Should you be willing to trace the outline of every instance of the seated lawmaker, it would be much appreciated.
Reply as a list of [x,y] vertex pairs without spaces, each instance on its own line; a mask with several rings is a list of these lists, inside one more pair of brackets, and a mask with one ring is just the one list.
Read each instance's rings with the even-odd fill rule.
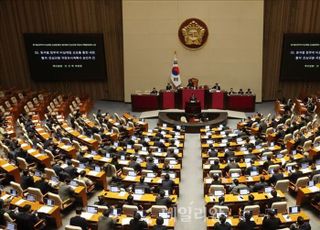
[[172,85],[169,83],[167,83],[166,90],[172,90]]
[[81,208],[77,208],[76,211],[76,216],[72,217],[70,220],[70,225],[76,226],[80,227],[82,230],[86,230],[90,228],[89,227],[87,220],[85,218],[81,217],[82,210]]

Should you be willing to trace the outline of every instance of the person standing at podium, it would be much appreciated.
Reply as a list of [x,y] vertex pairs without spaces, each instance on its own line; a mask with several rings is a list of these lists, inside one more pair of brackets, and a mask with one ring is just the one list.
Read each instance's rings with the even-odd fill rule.
[[221,89],[220,85],[218,83],[214,83],[216,84],[212,87],[213,90],[220,91]]
[[192,79],[189,79],[188,81],[187,88],[194,89],[195,87],[193,83]]

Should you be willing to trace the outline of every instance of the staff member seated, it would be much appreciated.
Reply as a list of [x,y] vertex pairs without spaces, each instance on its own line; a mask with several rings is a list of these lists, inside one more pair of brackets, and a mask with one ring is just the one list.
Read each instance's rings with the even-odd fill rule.
[[81,217],[82,210],[81,208],[77,208],[76,211],[76,216],[72,217],[70,220],[70,225],[81,227],[82,230],[88,230],[89,228],[87,221],[85,218]]
[[148,225],[146,221],[142,220],[140,220],[141,218],[140,214],[137,212],[136,214],[135,212],[134,218],[130,221],[129,228],[131,230],[144,230],[148,228]]

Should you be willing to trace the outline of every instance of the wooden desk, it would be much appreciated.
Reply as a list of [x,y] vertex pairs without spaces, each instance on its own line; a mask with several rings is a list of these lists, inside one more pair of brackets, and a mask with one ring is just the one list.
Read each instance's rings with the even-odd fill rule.
[[[291,224],[296,222],[298,217],[298,216],[302,216],[304,220],[310,221],[308,220],[310,220],[306,213],[302,212],[295,214],[283,215],[285,214],[277,214],[277,217],[280,219],[281,223],[281,227],[289,227]],[[227,218],[227,223],[228,221],[231,225],[233,229],[236,229],[240,221],[239,217],[234,217],[232,216]],[[219,220],[215,218],[209,217],[207,217],[207,229],[209,230],[213,229],[214,226]],[[263,222],[264,216],[254,215],[253,218],[257,226],[261,227]],[[284,217],[290,217],[290,219],[289,219]]]
[[0,158],[0,167],[7,173],[13,177],[15,182],[20,183],[21,178],[20,177],[20,172],[18,167],[8,162],[7,160]]
[[[121,215],[117,217],[111,216],[109,217],[116,219],[116,224],[118,228],[123,229],[124,226],[128,226],[130,220],[134,218],[133,217],[129,217],[125,215]],[[94,224],[98,223],[99,217],[103,215],[101,212],[95,213],[97,214],[92,214],[84,212],[83,212],[81,216],[86,219],[89,223]],[[166,226],[170,229],[173,229],[175,225],[175,217],[174,219],[173,217],[166,221],[165,220],[164,226]],[[150,216],[146,216],[148,217],[143,218],[148,224],[149,227],[152,227],[156,225],[156,218],[151,218]]]
[[25,200],[21,197],[16,197],[11,200],[10,205],[12,205],[18,207],[23,207],[27,204],[31,205],[31,209],[38,212],[49,216],[53,218],[54,218],[56,227],[58,228],[62,226],[62,221],[61,217],[60,210],[59,206],[47,206],[42,204],[38,202],[33,202],[26,200]]
[[315,186],[311,187],[309,187],[299,188],[297,193],[296,200],[296,204],[298,205],[302,205],[307,199],[308,198],[313,196],[318,193],[320,193],[320,184],[316,184]]

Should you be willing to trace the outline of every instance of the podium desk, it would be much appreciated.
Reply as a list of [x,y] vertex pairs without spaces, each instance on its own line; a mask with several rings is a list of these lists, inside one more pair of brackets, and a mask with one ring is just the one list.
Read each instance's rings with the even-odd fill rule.
[[133,94],[131,95],[132,111],[135,112],[139,112],[153,110],[158,110],[159,108],[159,96],[157,95],[150,95],[152,94],[142,95]]
[[224,109],[225,107],[226,100],[227,94],[225,91],[214,91],[210,92],[209,90],[208,95],[208,97],[209,101],[210,101],[208,105],[208,109]]
[[255,95],[228,95],[227,98],[227,109],[232,110],[247,112],[254,112],[255,110]]
[[188,102],[192,96],[192,95],[196,95],[195,96],[200,103],[201,105],[201,109],[204,109],[205,107],[205,89],[192,89],[184,88],[186,89],[182,89],[178,90],[177,97],[177,102],[178,106],[176,106],[180,109],[185,109],[186,102]]
[[171,90],[160,90],[159,98],[160,108],[163,109],[174,109],[175,107],[175,91]]

